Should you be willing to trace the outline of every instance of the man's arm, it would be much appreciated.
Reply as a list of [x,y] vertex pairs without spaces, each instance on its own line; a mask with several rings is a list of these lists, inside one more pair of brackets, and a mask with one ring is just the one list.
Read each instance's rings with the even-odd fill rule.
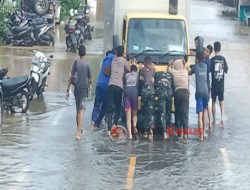
[[70,95],[69,92],[72,82],[72,76],[73,78],[72,74],[73,73],[71,73],[69,78],[66,92],[66,100],[69,100]]
[[228,65],[226,60],[225,58],[224,69],[224,71],[227,75],[228,71]]
[[111,76],[111,67],[112,61],[111,61],[106,58],[106,60],[105,58],[102,64],[102,68],[105,75],[109,77]]
[[107,67],[105,67],[104,70],[104,74],[108,76],[109,78],[111,75],[111,68]]
[[189,70],[189,75],[191,75],[195,73],[195,67],[197,66],[193,65],[191,68],[190,72]]
[[92,77],[91,70],[89,66],[89,64],[87,68],[88,68],[88,76],[89,84],[91,87],[92,83]]
[[72,67],[70,75],[68,80],[67,91],[68,93],[69,91],[72,83],[72,79],[75,74],[76,70],[76,61],[75,61]]
[[129,62],[125,60],[124,64],[125,70],[126,73],[130,71],[131,62],[130,64]]
[[169,62],[168,71],[169,73],[173,73],[174,68],[173,70],[173,68],[174,60],[170,60]]
[[70,76],[68,80],[67,91],[68,93],[70,88],[71,87],[72,81],[72,75],[70,73]]

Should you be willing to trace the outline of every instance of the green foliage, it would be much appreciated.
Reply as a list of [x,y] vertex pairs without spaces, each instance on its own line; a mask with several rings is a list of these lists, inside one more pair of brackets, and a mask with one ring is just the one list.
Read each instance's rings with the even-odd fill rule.
[[6,4],[5,0],[0,0],[0,38],[2,38],[4,36],[6,28],[8,23],[6,22],[8,22],[7,18],[8,20],[8,15],[10,14],[18,8],[20,4],[20,0],[18,0],[16,1],[17,7],[13,7],[12,5]]
[[61,14],[62,18],[64,18],[70,16],[70,9],[79,10],[83,8],[83,0],[61,0],[62,10],[61,9]]
[[8,5],[1,5],[0,12],[0,37],[3,37],[4,35],[7,24],[7,20],[8,14],[12,12],[13,11],[13,7]]

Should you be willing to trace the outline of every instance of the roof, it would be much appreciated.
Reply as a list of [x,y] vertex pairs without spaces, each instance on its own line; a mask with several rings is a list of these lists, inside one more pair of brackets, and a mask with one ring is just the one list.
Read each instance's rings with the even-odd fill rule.
[[126,17],[129,19],[134,18],[147,18],[151,19],[149,18],[165,19],[168,19],[185,20],[186,22],[186,18],[184,16],[178,15],[172,15],[165,13],[152,13],[146,12],[134,13],[130,12],[129,14],[128,12]]

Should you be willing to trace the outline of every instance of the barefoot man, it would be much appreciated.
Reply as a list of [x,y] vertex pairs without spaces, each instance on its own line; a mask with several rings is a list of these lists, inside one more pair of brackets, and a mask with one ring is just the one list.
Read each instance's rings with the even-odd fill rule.
[[214,45],[215,56],[211,59],[211,63],[212,83],[211,93],[212,97],[212,104],[213,120],[213,124],[215,124],[215,119],[216,109],[215,104],[216,106],[216,101],[217,97],[218,97],[220,105],[221,115],[221,127],[224,128],[224,83],[225,73],[229,72],[228,71],[228,65],[226,60],[221,54],[221,43],[219,42],[215,42]]
[[76,118],[77,128],[76,139],[81,141],[82,137],[82,130],[83,126],[84,112],[86,109],[86,100],[88,96],[88,90],[91,85],[91,73],[89,65],[85,62],[86,49],[84,46],[80,46],[79,49],[79,53],[80,59],[76,60],[73,65],[72,67],[71,74],[69,78],[66,96],[67,101],[69,98],[69,91],[72,83],[74,86],[74,93],[76,104],[76,111],[77,109]]

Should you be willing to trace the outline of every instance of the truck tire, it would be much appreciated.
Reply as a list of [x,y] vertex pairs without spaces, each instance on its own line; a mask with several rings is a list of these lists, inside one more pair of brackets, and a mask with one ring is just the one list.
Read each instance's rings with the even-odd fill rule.
[[41,16],[48,12],[49,6],[49,1],[47,0],[34,0],[34,10],[37,14]]

